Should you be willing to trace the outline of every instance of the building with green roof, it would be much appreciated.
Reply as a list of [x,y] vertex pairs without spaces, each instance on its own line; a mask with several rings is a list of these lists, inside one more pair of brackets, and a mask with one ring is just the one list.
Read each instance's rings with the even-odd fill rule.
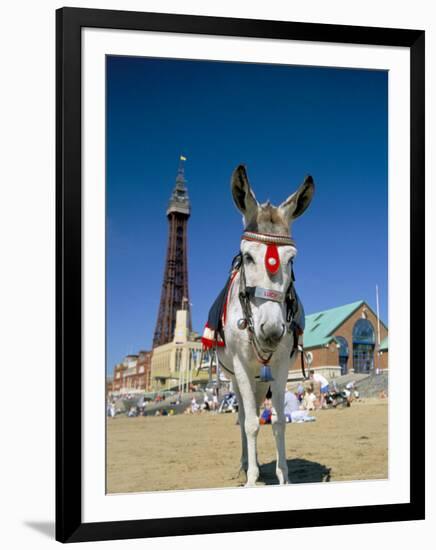
[[[310,314],[306,316],[306,323],[303,338],[303,345],[310,368],[320,371],[330,378],[343,374],[352,373],[369,373],[376,370],[388,370],[388,328],[377,316],[370,306],[363,299],[355,302]],[[298,368],[297,364],[293,367]]]

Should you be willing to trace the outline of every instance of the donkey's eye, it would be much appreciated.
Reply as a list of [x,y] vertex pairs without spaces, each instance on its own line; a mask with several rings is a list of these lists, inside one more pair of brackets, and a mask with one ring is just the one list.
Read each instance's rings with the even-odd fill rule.
[[247,254],[244,254],[244,261],[248,264],[253,264],[255,263],[253,258],[249,253],[245,253]]

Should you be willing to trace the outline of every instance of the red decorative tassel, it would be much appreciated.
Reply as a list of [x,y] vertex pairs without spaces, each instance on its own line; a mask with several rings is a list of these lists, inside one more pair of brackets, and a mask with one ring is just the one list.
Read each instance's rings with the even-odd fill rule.
[[203,337],[201,340],[203,347],[204,350],[208,350],[215,347],[224,347],[225,345],[223,341],[221,340],[211,340]]
[[211,349],[214,345],[214,341],[212,340],[207,339],[203,337],[201,340],[203,345],[203,349],[206,350]]

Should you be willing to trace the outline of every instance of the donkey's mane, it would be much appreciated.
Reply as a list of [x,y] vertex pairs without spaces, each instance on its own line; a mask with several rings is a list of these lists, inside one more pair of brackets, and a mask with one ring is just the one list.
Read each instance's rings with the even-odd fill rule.
[[246,222],[245,230],[254,232],[284,235],[290,235],[289,226],[282,213],[277,207],[273,206],[270,202],[266,202],[266,203],[259,205],[255,216]]

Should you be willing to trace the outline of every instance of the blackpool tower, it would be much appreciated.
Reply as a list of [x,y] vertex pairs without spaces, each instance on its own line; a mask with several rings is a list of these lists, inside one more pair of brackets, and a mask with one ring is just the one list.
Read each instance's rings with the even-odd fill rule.
[[187,226],[190,215],[190,205],[184,172],[185,157],[181,156],[175,186],[171,195],[166,214],[169,222],[168,242],[159,309],[153,340],[153,348],[173,341],[177,310],[188,310],[187,314],[189,330],[191,330],[191,321],[189,295],[187,259]]

